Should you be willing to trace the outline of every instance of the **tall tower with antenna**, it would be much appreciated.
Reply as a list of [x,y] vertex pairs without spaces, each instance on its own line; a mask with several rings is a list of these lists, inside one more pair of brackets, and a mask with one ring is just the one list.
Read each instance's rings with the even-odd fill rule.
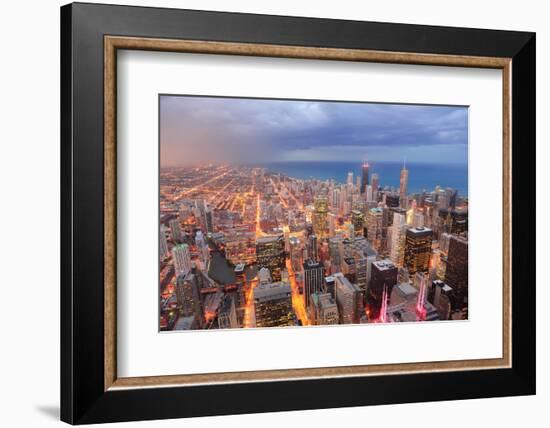
[[409,173],[406,167],[406,157],[403,162],[403,166],[400,173],[400,187],[399,196],[400,204],[401,208],[407,209],[407,195],[408,179]]
[[365,160],[362,165],[362,173],[360,191],[361,194],[365,194],[367,186],[370,184],[369,175],[369,163]]

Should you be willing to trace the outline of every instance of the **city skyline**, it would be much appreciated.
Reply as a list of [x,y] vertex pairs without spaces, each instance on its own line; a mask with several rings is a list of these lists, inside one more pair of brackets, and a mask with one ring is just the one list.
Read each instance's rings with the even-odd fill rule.
[[[385,162],[406,159],[410,163],[419,163],[467,165],[468,108],[460,106],[440,106],[347,102],[180,96],[162,95],[160,99],[160,131],[162,138],[161,167],[198,165],[206,163],[260,164],[276,158],[279,162],[354,161],[367,158],[372,162]],[[202,147],[200,151],[192,149],[198,144]]]
[[[468,319],[468,216],[467,165],[453,169],[444,163],[424,163],[409,169],[408,157],[399,143],[392,146],[400,153],[387,161],[400,166],[383,169],[383,161],[371,162],[372,157],[343,161],[293,160],[290,168],[264,166],[282,160],[265,151],[276,140],[278,149],[285,150],[297,144],[279,144],[277,138],[291,138],[295,131],[272,135],[273,125],[251,132],[245,145],[256,141],[266,161],[254,163],[236,149],[229,154],[222,146],[233,148],[238,145],[228,123],[234,124],[235,111],[218,110],[228,99],[218,104],[209,99],[202,109],[195,109],[193,130],[177,128],[177,133],[195,143],[183,144],[190,164],[160,168],[159,265],[160,331],[173,331],[411,322]],[[351,124],[337,118],[344,113],[332,105],[327,110],[321,102],[286,101],[261,120],[269,122],[286,115],[289,124],[303,122],[305,117],[332,113],[334,117],[318,119],[314,128],[322,123],[337,123],[341,128]],[[402,134],[420,115],[399,119],[393,106],[385,105],[382,117]],[[160,156],[170,156],[171,146],[160,128]],[[427,157],[434,156],[425,146],[410,141],[409,146]],[[248,131],[267,110],[250,112]],[[462,109],[445,112],[446,121],[458,112],[456,128],[460,129]],[[347,144],[343,142],[333,149],[334,153],[361,144]],[[300,150],[310,147],[306,133],[302,133]],[[365,115],[373,113],[368,104],[353,104],[353,108],[367,109]],[[367,140],[369,131],[358,128],[341,135],[363,132]],[[209,144],[215,144],[209,152],[204,145],[206,135]],[[432,117],[432,122],[442,123],[439,113]],[[317,111],[299,116],[302,109]],[[434,151],[441,143],[434,143],[429,146]],[[166,111],[161,108],[161,124]],[[230,105],[244,100],[231,99]],[[440,186],[440,182],[457,184]]]

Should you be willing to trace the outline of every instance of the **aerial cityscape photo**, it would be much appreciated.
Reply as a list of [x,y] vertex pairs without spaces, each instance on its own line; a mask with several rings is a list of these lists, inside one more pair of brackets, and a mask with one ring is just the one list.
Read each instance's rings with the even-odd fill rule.
[[159,330],[174,331],[468,320],[468,107],[166,95],[160,95],[159,298]]

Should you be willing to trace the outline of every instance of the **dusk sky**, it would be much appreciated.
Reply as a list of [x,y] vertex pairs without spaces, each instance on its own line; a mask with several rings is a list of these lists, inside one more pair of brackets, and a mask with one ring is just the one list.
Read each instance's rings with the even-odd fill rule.
[[161,96],[160,104],[161,166],[178,166],[202,164],[207,162],[247,164],[296,161],[338,161],[342,162],[367,160],[381,162],[391,161],[399,162],[406,158],[407,162],[467,164],[468,150],[468,109],[464,107],[454,107],[384,104],[300,101],[172,96]]

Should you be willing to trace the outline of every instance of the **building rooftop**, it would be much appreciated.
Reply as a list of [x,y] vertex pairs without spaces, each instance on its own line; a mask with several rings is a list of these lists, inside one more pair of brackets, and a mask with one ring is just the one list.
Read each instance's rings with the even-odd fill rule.
[[452,291],[452,287],[451,287],[447,284],[444,282],[440,280],[435,280],[434,279],[433,284],[442,288],[442,290],[447,292]]
[[254,300],[269,300],[283,297],[291,294],[291,289],[289,284],[285,282],[279,281],[280,282],[268,283],[259,285],[254,288]]
[[388,270],[396,268],[395,267],[394,263],[389,259],[383,259],[385,260],[374,261],[372,264],[377,267],[378,270],[383,271]]
[[283,239],[283,236],[279,235],[269,235],[271,236],[266,236],[257,238],[256,241],[257,244],[263,244],[275,242]]
[[415,296],[418,292],[418,290],[414,287],[408,283],[400,283],[402,284],[398,284],[396,288],[406,297]]
[[318,262],[311,259],[306,259],[308,260],[304,261],[304,268],[314,268],[323,267],[323,266],[322,262]]
[[432,233],[432,229],[425,227],[413,227],[415,228],[411,228],[407,229],[407,233],[408,233],[415,235],[425,235],[430,234]]

